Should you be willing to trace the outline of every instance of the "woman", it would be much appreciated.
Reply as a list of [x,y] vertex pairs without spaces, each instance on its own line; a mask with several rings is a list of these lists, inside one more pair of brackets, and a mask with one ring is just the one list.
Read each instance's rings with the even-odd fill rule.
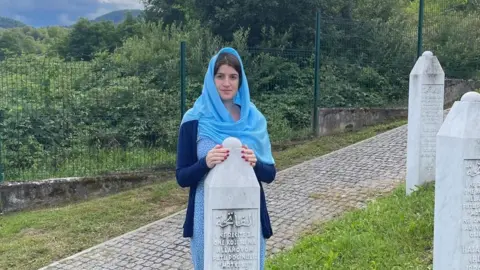
[[266,119],[251,102],[248,84],[241,59],[237,51],[231,48],[223,48],[210,61],[204,80],[204,85],[201,95],[196,101],[193,107],[185,113],[180,127],[177,151],[177,165],[176,176],[178,184],[182,187],[189,187],[189,197],[185,222],[183,228],[183,236],[191,238],[191,249],[193,262],[195,269],[203,269],[204,259],[204,178],[213,167],[227,159],[229,154],[227,149],[222,148],[221,144],[226,137],[237,137],[243,144],[245,149],[243,155],[245,162],[249,162],[254,169],[261,188],[260,208],[262,240],[261,245],[261,269],[263,269],[266,248],[265,239],[271,238],[272,230],[266,204],[265,196],[261,182],[270,183],[275,179],[276,171],[272,154]]

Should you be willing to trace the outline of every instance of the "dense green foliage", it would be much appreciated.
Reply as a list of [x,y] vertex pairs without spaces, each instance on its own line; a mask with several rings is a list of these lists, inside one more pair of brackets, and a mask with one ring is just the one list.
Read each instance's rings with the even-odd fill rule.
[[55,55],[60,45],[67,38],[70,31],[68,28],[61,27],[34,28],[27,26],[3,30],[0,30],[0,61],[5,59],[7,56],[12,57],[24,54],[26,55],[31,54],[38,54]]
[[[114,168],[125,168],[124,163],[136,163],[140,167],[162,163],[159,159],[147,159],[154,153],[161,150],[174,151],[180,116],[180,41],[187,41],[187,109],[202,90],[203,79],[209,59],[222,46],[234,46],[243,56],[253,100],[266,116],[273,141],[287,140],[311,130],[314,82],[315,12],[320,7],[322,11],[321,32],[320,105],[324,107],[383,106],[406,105],[408,76],[416,56],[417,3],[409,0],[379,2],[371,0],[350,1],[310,0],[294,6],[288,1],[231,0],[212,8],[213,1],[144,0],[147,7],[144,17],[129,16],[118,25],[111,21],[92,22],[82,18],[70,28],[53,27],[37,29],[25,27],[0,31],[0,80],[1,108],[4,118],[1,132],[7,179],[24,177],[20,172],[42,170],[48,175],[96,173]],[[451,0],[451,4],[426,10],[424,48],[432,50],[439,57],[448,77],[479,78],[480,20],[476,9],[464,11],[459,8],[459,0]],[[113,165],[92,169],[81,160],[85,157],[104,157],[116,151],[135,153],[132,157],[115,159]],[[59,170],[66,164],[76,167],[71,170]],[[436,23],[435,31],[430,30],[432,23]],[[166,158],[165,164],[171,164],[171,159]]]

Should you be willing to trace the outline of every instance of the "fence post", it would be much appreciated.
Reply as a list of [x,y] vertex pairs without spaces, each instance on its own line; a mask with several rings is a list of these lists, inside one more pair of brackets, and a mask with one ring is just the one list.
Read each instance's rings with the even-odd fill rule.
[[315,54],[314,87],[314,91],[313,114],[313,134],[318,137],[319,132],[318,127],[319,123],[318,114],[318,110],[319,88],[319,80],[320,58],[320,10],[317,11],[316,20],[316,31],[315,50]]
[[[1,184],[4,180],[4,176],[3,151],[2,137],[0,135],[0,182]],[[4,110],[0,110],[0,131],[3,131],[4,114]],[[0,207],[1,205],[1,201],[0,202]],[[1,206],[0,209],[1,211]],[[1,200],[1,197],[0,199]]]
[[181,114],[180,119],[181,121],[185,112],[186,95],[185,90],[186,85],[185,84],[186,71],[185,70],[185,61],[186,63],[185,57],[186,43],[185,41],[181,41],[180,48],[180,88],[181,86],[180,108]]
[[424,0],[420,0],[419,3],[419,14],[417,40],[417,59],[422,55],[422,51],[423,35],[423,28],[424,8]]

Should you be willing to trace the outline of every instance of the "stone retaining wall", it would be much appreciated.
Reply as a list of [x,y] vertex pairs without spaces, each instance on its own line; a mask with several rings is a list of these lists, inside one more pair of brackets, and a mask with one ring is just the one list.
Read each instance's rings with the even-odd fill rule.
[[159,175],[155,175],[147,173],[141,173],[139,174],[132,174],[114,175],[94,177],[84,177],[62,178],[28,182],[5,182],[0,185],[0,213],[5,213],[38,208],[56,206],[71,202],[83,201],[90,198],[103,196],[116,193],[133,188],[165,180]]
[[[398,119],[406,119],[408,115],[408,107],[403,108],[319,108],[318,118],[319,117],[319,127],[318,135],[322,136],[334,134],[342,132],[358,130],[365,127],[382,123],[386,121]],[[480,81],[470,81],[455,79],[446,79],[445,84],[444,101],[445,107],[449,107],[465,93],[476,90],[480,88]]]
[[408,116],[408,108],[319,108],[319,136],[323,136],[335,134],[348,131],[356,131],[365,127],[385,122],[391,120],[405,118]]

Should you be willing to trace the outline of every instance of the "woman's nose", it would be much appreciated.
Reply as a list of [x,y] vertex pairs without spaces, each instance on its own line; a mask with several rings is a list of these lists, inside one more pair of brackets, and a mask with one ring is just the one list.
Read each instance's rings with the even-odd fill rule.
[[231,84],[230,80],[227,78],[223,80],[223,85],[226,86],[230,86]]

